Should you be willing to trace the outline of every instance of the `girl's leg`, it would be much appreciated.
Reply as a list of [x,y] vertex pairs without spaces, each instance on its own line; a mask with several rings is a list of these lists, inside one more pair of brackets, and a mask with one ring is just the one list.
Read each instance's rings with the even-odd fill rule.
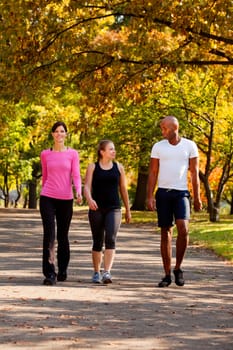
[[111,271],[115,256],[115,252],[116,240],[117,233],[120,227],[122,214],[120,209],[115,209],[110,211],[106,214],[105,221],[105,242],[104,263],[104,270],[109,272]]
[[104,238],[104,217],[103,213],[99,210],[93,211],[94,210],[89,210],[88,214],[90,226],[91,227],[93,243],[92,250],[92,258],[94,273],[96,272],[100,273],[101,266],[102,260],[102,250]]
[[102,251],[96,251],[92,250],[92,258],[94,273],[96,272],[100,273],[101,266],[102,260]]
[[105,249],[104,256],[104,271],[110,272],[111,271],[115,256],[115,249]]

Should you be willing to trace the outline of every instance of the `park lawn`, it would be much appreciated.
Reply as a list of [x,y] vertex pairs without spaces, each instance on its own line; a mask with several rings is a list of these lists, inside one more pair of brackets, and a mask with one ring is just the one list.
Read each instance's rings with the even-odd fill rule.
[[195,214],[195,219],[190,221],[190,241],[194,244],[196,244],[212,250],[218,255],[231,262],[233,262],[233,218],[229,216],[224,215],[220,216],[220,222],[213,223],[209,221],[207,215],[200,215],[198,220],[198,216],[199,215]]
[[[219,256],[233,263],[233,217],[225,215],[222,215],[219,222],[214,223],[209,221],[208,214],[204,213],[193,213],[190,222],[190,243],[198,245],[213,251]],[[143,223],[156,224],[156,213],[147,211],[132,211],[132,223],[140,224]],[[176,231],[173,232],[176,234]]]

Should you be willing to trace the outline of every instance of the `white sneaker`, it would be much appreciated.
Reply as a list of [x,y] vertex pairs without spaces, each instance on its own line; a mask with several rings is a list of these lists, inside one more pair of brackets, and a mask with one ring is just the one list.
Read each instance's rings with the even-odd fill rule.
[[102,279],[102,281],[105,285],[106,284],[112,283],[112,278],[111,274],[107,271],[106,270],[103,274]]

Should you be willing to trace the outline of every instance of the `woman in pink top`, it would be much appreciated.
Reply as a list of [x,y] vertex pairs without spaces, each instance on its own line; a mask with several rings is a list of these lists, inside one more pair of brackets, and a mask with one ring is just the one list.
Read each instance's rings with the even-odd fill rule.
[[[43,224],[43,229],[44,233],[43,240],[43,260],[42,267],[45,278],[43,282],[44,285],[52,285],[56,283],[56,279],[59,281],[65,281],[67,278],[67,272],[70,256],[70,249],[68,235],[73,212],[73,184],[74,186],[78,204],[82,202],[80,169],[79,162],[79,156],[77,151],[65,146],[65,141],[67,134],[67,128],[64,122],[59,121],[54,124],[52,128],[52,135],[54,142],[53,147],[45,150],[41,152],[42,180],[42,188],[40,196],[40,211]],[[58,274],[56,274],[55,267],[55,220],[57,228],[57,241],[58,243],[57,254]]]

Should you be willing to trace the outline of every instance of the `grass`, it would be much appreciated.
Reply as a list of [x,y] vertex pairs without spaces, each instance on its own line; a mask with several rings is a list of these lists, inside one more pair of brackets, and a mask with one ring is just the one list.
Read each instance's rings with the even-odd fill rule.
[[[232,263],[233,263],[233,217],[225,215],[220,216],[220,222],[216,222],[214,223],[209,221],[208,214],[204,213],[193,213],[190,222],[190,242],[192,243],[214,251],[217,255],[223,258]],[[156,225],[156,213],[147,211],[142,212],[136,211],[132,211],[132,222],[137,224],[144,223],[152,224]]]
[[216,222],[214,223],[209,221],[207,216],[202,215],[198,218],[197,214],[195,214],[195,218],[190,223],[190,239],[193,244],[196,244],[212,250],[218,255],[231,262],[233,262],[233,217],[231,217],[223,214],[220,218],[220,222]]

